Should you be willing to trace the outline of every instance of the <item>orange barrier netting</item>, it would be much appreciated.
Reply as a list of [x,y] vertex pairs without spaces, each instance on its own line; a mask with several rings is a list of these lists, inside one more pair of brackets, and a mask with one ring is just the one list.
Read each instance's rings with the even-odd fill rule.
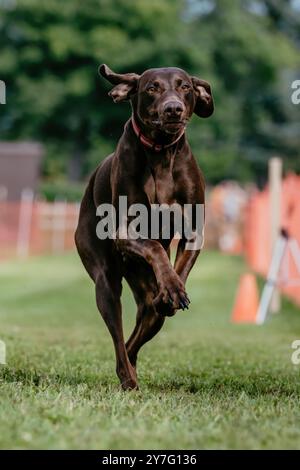
[[0,259],[7,259],[18,255],[18,250],[25,250],[26,255],[61,252],[74,249],[74,232],[78,221],[79,205],[71,203],[49,203],[39,202],[30,202],[23,204],[23,210],[29,214],[29,227],[27,231],[26,240],[22,240],[21,225],[21,203],[17,202],[0,202]]
[[[264,276],[267,275],[271,259],[271,239],[270,216],[271,210],[270,205],[269,188],[250,197],[245,220],[245,251],[246,259],[251,268]],[[290,236],[298,241],[299,248],[299,258],[300,256],[300,207],[298,203],[300,192],[300,176],[293,174],[288,174],[283,181],[282,186],[281,223],[284,228],[288,229]],[[280,288],[284,293],[293,299],[296,303],[300,305],[300,285],[284,285]],[[289,275],[291,279],[300,279],[300,275],[294,262],[292,260],[289,264]]]

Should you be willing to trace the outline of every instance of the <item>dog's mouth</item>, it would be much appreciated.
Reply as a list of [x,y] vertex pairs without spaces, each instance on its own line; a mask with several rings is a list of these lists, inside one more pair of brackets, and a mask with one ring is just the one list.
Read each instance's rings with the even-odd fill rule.
[[184,121],[179,121],[171,120],[169,121],[165,121],[163,124],[164,127],[177,128],[181,127],[186,124],[185,123]]
[[171,134],[175,134],[184,129],[186,125],[186,121],[180,121],[170,120],[172,121],[167,121],[163,122],[162,127],[163,130],[167,133]]
[[152,122],[152,126],[162,131],[166,131],[168,133],[175,133],[184,128],[187,124],[187,120],[183,120],[170,120],[166,121],[162,120],[153,120]]

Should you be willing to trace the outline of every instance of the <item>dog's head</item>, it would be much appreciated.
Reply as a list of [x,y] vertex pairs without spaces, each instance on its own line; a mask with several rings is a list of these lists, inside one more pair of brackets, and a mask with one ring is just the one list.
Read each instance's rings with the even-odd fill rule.
[[99,73],[111,83],[116,86],[108,93],[116,103],[126,100],[131,100],[134,111],[142,122],[148,127],[161,130],[165,132],[175,134],[185,126],[192,115],[194,113],[201,117],[206,118],[212,115],[214,108],[212,93],[209,83],[199,78],[190,76],[184,70],[177,68],[160,68],[147,70],[141,76],[134,73],[120,74],[115,73],[106,65],[104,64],[99,67]]

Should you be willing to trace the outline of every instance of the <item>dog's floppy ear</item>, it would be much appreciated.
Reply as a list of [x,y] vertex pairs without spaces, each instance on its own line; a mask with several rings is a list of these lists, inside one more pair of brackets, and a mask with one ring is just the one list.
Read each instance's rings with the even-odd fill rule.
[[114,73],[106,64],[102,64],[99,68],[99,74],[109,81],[111,84],[116,85],[108,94],[111,96],[114,102],[118,102],[130,99],[130,96],[137,91],[138,81],[140,77],[139,75],[134,73],[120,74]]
[[194,110],[195,114],[201,117],[206,118],[212,115],[214,111],[214,104],[211,89],[211,87],[209,83],[203,80],[196,77],[191,77],[196,97],[196,104]]

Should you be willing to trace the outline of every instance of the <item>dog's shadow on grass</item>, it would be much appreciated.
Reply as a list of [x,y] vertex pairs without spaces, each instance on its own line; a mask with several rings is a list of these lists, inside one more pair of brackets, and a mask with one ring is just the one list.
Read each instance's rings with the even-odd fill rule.
[[[187,373],[178,375],[174,378],[167,375],[163,378],[148,377],[142,374],[139,381],[141,393],[158,395],[162,393],[166,395],[174,393],[191,394],[202,396],[209,395],[213,397],[227,397],[238,398],[244,394],[251,398],[266,396],[281,398],[296,396],[300,396],[300,384],[296,376],[288,375],[284,377],[269,373],[262,376],[253,372],[251,375],[219,376],[208,376]],[[50,387],[57,390],[66,387],[72,387],[76,388],[81,386],[88,392],[98,391],[109,392],[121,390],[117,380],[109,373],[87,373],[77,371],[72,373],[72,369],[62,373],[49,373],[32,369],[14,369],[7,367],[3,367],[0,377],[0,383],[17,383],[40,390]]]
[[72,387],[85,386],[92,390],[99,387],[99,385],[104,388],[110,388],[114,386],[114,382],[109,374],[100,376],[96,373],[92,374],[77,371],[72,373],[72,368],[68,372],[56,373],[49,373],[35,369],[18,369],[6,367],[3,367],[2,372],[0,375],[0,383],[17,383],[25,386],[43,389],[50,387],[58,389],[62,387]]
[[[285,380],[276,376],[268,375],[263,377],[255,374],[245,376],[213,378],[203,378],[200,373],[199,376],[190,376],[187,374],[179,376],[174,379],[167,378],[158,382],[152,382],[147,381],[146,386],[147,390],[156,393],[166,393],[178,392],[203,395],[209,395],[215,397],[231,396],[233,398],[238,398],[244,394],[251,398],[255,398],[265,396],[270,396],[279,398],[299,396],[300,392],[300,385],[298,380]],[[144,381],[140,381],[142,389]]]

